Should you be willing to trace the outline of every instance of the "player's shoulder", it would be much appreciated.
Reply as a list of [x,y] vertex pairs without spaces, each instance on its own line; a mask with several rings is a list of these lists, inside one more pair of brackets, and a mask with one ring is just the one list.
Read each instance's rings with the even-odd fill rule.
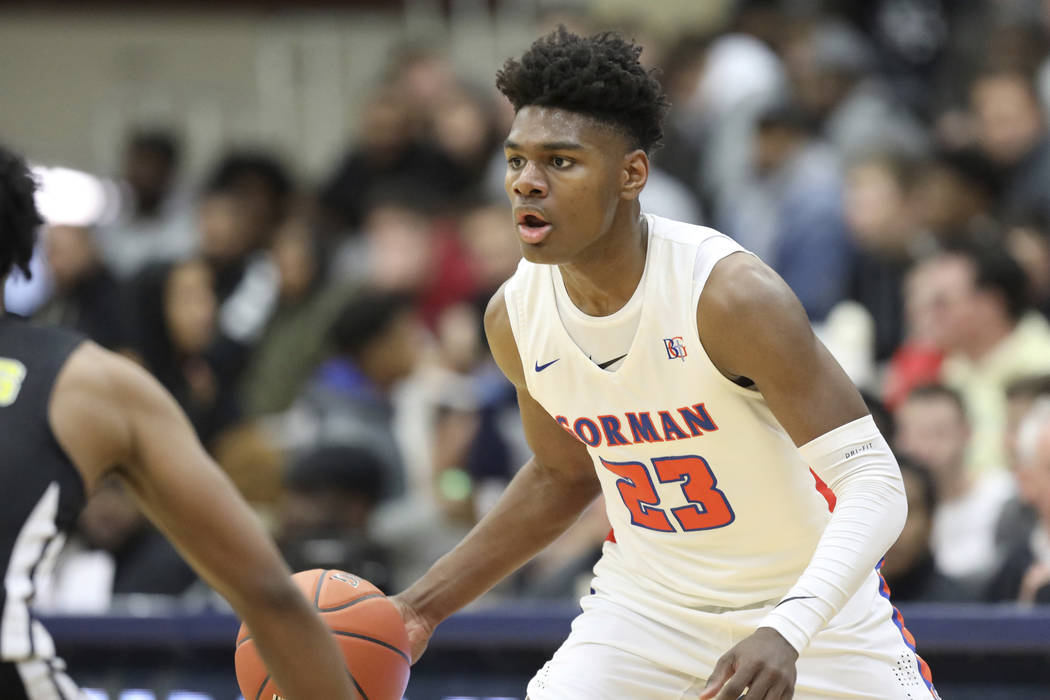
[[523,385],[525,380],[509,314],[508,303],[506,296],[508,287],[514,282],[514,276],[503,283],[490,299],[486,307],[484,318],[484,326],[491,353],[497,364],[510,381],[517,386]]
[[762,324],[766,318],[796,315],[801,311],[801,306],[792,290],[776,272],[754,255],[741,253],[726,255],[715,264],[700,296],[697,312],[699,321],[703,320],[701,327],[724,324],[728,327],[739,327],[743,324],[754,323]]

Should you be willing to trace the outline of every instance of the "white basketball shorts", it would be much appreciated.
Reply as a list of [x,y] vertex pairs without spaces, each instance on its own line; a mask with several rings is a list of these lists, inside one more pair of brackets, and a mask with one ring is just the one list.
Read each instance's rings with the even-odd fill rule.
[[[696,700],[720,655],[753,632],[770,608],[708,612],[685,610],[670,618],[663,609],[651,616],[603,591],[597,578],[594,592],[582,600],[583,612],[574,620],[570,636],[528,685],[528,700]],[[914,641],[890,601],[882,578],[874,571],[861,589],[823,631],[817,634],[798,660],[794,700],[937,700],[929,668],[914,651]]]

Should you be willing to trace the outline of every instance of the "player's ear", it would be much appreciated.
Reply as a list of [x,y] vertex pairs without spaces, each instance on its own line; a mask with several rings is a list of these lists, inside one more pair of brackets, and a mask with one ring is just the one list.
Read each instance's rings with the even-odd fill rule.
[[636,200],[647,182],[650,166],[648,157],[644,150],[636,149],[625,154],[621,174],[622,181],[621,186],[621,199]]

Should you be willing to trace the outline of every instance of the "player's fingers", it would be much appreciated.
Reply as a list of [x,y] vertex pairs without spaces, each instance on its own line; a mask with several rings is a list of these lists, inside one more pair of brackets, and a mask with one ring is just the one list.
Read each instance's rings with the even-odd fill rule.
[[728,652],[719,659],[703,691],[700,696],[700,700],[708,700],[714,698],[728,678],[732,675],[734,668],[734,657],[732,653]]
[[781,700],[781,689],[778,685],[776,677],[766,671],[760,671],[752,680],[748,685],[747,690],[746,700]]
[[789,682],[785,683],[775,683],[766,696],[768,700],[792,700],[794,694],[793,691],[793,684]]
[[751,684],[758,674],[760,667],[756,664],[750,664],[746,665],[739,665],[729,679],[725,682],[720,691],[713,700],[737,700]]
[[[722,687],[720,692],[715,696],[714,700],[738,700],[740,697],[749,686],[749,681],[747,676],[743,674],[739,671],[729,678]],[[749,692],[748,697],[751,697]]]

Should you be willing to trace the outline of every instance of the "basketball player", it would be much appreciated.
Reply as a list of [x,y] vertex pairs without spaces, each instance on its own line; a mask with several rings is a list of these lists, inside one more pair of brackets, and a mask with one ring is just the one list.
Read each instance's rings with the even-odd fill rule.
[[[6,700],[71,700],[82,696],[56,656],[52,640],[30,610],[37,582],[51,570],[67,531],[74,523],[88,493],[108,473],[120,474],[145,511],[208,583],[226,597],[250,628],[269,668],[292,699],[357,698],[331,635],[292,582],[289,572],[252,513],[204,450],[174,400],[144,369],[68,331],[35,326],[4,313],[0,296],[0,475],[3,486],[3,506],[0,510],[0,556],[4,585],[0,593],[0,696]],[[39,219],[34,202],[34,183],[24,161],[0,147],[0,291],[9,272],[16,267],[27,273]]]
[[517,110],[506,144],[506,181],[524,261],[492,299],[485,320],[493,356],[517,389],[525,433],[535,455],[519,472],[494,508],[457,547],[397,599],[419,656],[436,624],[507,576],[561,534],[601,492],[613,530],[569,638],[527,686],[530,700],[673,700],[697,698],[765,700],[835,698],[898,700],[936,697],[927,667],[917,656],[875,567],[905,522],[906,502],[898,465],[853,385],[815,336],[797,299],[777,275],[731,240],[713,231],[642,213],[637,200],[649,173],[648,153],[659,143],[666,102],[659,85],[638,63],[640,49],[611,34],[582,38],[560,29],[503,66],[496,83]]

